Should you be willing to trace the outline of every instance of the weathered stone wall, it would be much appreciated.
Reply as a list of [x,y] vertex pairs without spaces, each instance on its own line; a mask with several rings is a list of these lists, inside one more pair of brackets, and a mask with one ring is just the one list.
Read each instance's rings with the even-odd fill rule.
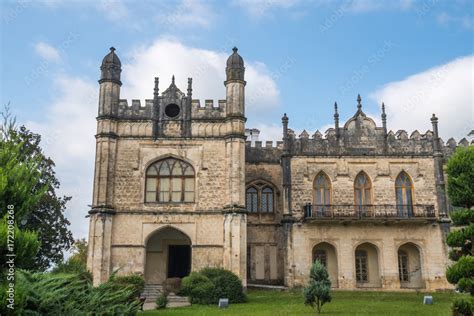
[[[352,289],[357,288],[355,278],[355,250],[359,244],[368,243],[374,245],[377,251],[381,290],[395,290],[400,289],[400,285],[398,273],[398,248],[407,243],[413,243],[420,249],[422,282],[422,287],[431,290],[451,288],[445,278],[445,270],[448,264],[447,253],[444,243],[444,235],[439,224],[401,223],[382,224],[354,223],[346,225],[340,223],[330,222],[322,224],[305,223],[293,225],[292,244],[292,250],[289,255],[293,269],[290,268],[284,272],[288,274],[287,282],[288,286],[302,286],[307,282],[312,261],[311,253],[314,246],[322,242],[330,243],[336,248],[338,267],[338,284],[341,289]],[[369,276],[375,272],[369,269]],[[370,285],[375,286],[375,279]]]
[[433,159],[428,157],[314,157],[298,156],[291,159],[292,181],[292,208],[294,213],[301,214],[305,203],[313,203],[313,183],[317,174],[322,171],[330,178],[332,190],[332,204],[354,204],[354,181],[358,173],[363,171],[369,176],[372,183],[373,199],[373,204],[385,204],[396,205],[395,186],[395,180],[401,171],[405,171],[412,179],[414,190],[413,204],[431,204],[437,206]]

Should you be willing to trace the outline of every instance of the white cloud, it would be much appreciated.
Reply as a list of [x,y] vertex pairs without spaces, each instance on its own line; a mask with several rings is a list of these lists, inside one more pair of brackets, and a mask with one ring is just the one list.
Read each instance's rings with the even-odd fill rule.
[[52,46],[44,42],[39,42],[34,45],[34,48],[37,55],[49,62],[60,62],[61,58],[60,54],[58,50]]
[[270,11],[274,9],[287,9],[295,6],[301,2],[298,0],[235,0],[234,3],[238,6],[245,10],[249,15],[256,17],[260,17],[269,14]]
[[348,9],[353,12],[358,13],[370,12],[382,10],[407,10],[412,8],[413,2],[412,0],[352,0],[344,1],[344,3],[348,5]]
[[388,127],[394,130],[403,129],[410,131],[417,129],[422,133],[431,128],[430,117],[434,112],[439,119],[440,136],[446,141],[449,137],[454,137],[458,140],[466,136],[474,126],[474,55],[453,60],[446,64],[437,66],[399,81],[388,83],[370,95],[379,104],[385,102],[388,119]]
[[[153,95],[153,89],[154,77],[160,77],[160,91],[164,91],[171,82],[171,77],[174,73],[176,80],[176,84],[184,93],[187,88],[187,77],[193,77],[193,98],[201,100],[201,104],[207,99],[225,99],[225,88],[223,84],[225,77],[225,69],[226,61],[231,52],[232,43],[223,43],[222,48],[228,51],[214,51],[190,47],[176,40],[163,38],[157,40],[149,46],[139,48],[133,52],[128,59],[122,60],[123,68],[122,80],[124,83],[121,96],[128,99],[151,99]],[[245,60],[245,52],[240,52],[244,59],[246,69],[245,78],[247,82],[246,91],[246,109],[248,115],[259,113],[266,109],[278,107],[279,103],[279,91],[276,83],[266,66],[262,63]]]
[[129,10],[124,1],[120,0],[102,0],[97,2],[96,6],[97,10],[105,15],[105,17],[112,21],[119,22],[123,22],[125,25],[129,23],[129,21],[125,20],[129,15]]
[[449,25],[459,26],[467,30],[470,30],[474,28],[474,18],[470,16],[466,15],[462,16],[454,16],[449,14],[445,12],[441,12],[441,13],[437,15],[437,22],[442,25],[445,26],[451,26]]
[[60,76],[53,82],[56,92],[51,105],[47,110],[43,121],[26,122],[26,126],[34,132],[42,135],[42,145],[46,154],[50,156],[56,164],[56,172],[61,184],[60,193],[74,198],[67,204],[66,215],[71,223],[71,229],[75,238],[86,237],[88,230],[88,221],[85,217],[89,209],[88,205],[92,200],[92,186],[94,167],[95,134],[96,126],[95,118],[97,114],[98,87],[93,80],[89,80],[67,76]]
[[212,7],[207,2],[196,0],[183,0],[176,6],[171,8],[165,12],[161,12],[157,15],[155,20],[161,25],[172,27],[176,27],[183,26],[188,27],[192,26],[205,27],[205,28],[209,27],[216,17]]

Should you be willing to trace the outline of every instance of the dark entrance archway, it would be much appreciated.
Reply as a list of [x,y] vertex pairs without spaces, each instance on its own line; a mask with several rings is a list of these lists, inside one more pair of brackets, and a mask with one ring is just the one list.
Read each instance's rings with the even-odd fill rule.
[[146,243],[145,280],[147,284],[162,284],[168,278],[182,278],[190,274],[191,268],[192,253],[191,248],[191,240],[185,233],[171,226],[167,226],[154,232],[148,239]]

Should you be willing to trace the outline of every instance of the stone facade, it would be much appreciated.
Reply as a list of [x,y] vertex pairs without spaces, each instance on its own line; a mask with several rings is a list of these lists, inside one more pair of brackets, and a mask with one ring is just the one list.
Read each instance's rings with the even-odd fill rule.
[[[305,130],[298,138],[288,126],[288,117],[283,117],[282,141],[260,143],[257,129],[245,130],[245,97],[244,64],[236,49],[227,61],[226,100],[200,102],[192,98],[192,78],[184,94],[176,85],[173,77],[168,88],[159,94],[159,79],[155,78],[153,98],[144,102],[120,100],[120,61],[113,48],[103,61],[101,71],[93,202],[90,213],[88,268],[92,271],[95,285],[104,282],[115,269],[120,274],[143,274],[147,284],[161,284],[169,277],[181,277],[192,271],[208,266],[222,267],[232,270],[246,283],[300,286],[305,284],[313,260],[317,259],[326,264],[334,287],[343,289],[366,288],[390,289],[421,288],[432,290],[449,287],[443,275],[448,262],[445,235],[449,228],[448,210],[442,166],[445,159],[458,145],[451,139],[445,146],[438,136],[436,116],[432,118],[433,130],[424,134],[387,131],[385,113],[381,113],[383,126],[379,127],[363,113],[360,96],[355,115],[340,128],[336,104],[335,125],[323,135],[318,131],[310,137]],[[356,192],[355,185],[362,173],[369,188]],[[408,187],[398,188],[400,174],[406,175]],[[322,174],[328,186],[321,189],[316,183]],[[407,195],[410,201],[400,203]],[[469,145],[465,139],[459,145]],[[325,196],[322,204],[320,193]]]

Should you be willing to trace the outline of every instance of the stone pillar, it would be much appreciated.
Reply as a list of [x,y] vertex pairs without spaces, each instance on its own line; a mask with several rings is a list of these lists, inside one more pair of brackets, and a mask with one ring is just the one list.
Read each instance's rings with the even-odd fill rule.
[[247,215],[240,213],[228,213],[224,215],[224,240],[223,263],[223,267],[231,271],[240,277],[245,288],[247,284]]
[[434,113],[431,119],[433,130],[433,148],[434,168],[436,187],[437,198],[439,215],[441,217],[446,217],[448,212],[447,201],[443,168],[443,154],[441,148],[440,140],[438,132],[438,119]]
[[283,153],[281,159],[282,175],[283,179],[282,183],[283,189],[283,214],[287,216],[291,216],[292,212],[291,205],[292,205],[291,192],[291,166],[290,145],[290,141],[288,133],[288,118],[286,112],[282,118],[283,130]]
[[88,255],[87,268],[93,275],[93,284],[96,286],[108,280],[111,272],[111,242],[112,228],[113,214],[104,212],[91,214],[90,221],[90,226],[88,248]]

